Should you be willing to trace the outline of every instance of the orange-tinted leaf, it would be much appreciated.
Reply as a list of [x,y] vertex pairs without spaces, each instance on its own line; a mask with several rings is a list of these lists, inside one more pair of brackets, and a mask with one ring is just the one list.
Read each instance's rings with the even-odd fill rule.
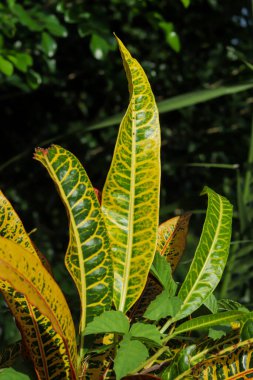
[[174,271],[178,264],[181,258],[185,248],[186,244],[186,237],[187,237],[189,221],[192,213],[186,213],[186,214],[172,218],[161,224],[158,229],[157,252],[164,256],[166,256],[167,260],[171,265],[172,271]]

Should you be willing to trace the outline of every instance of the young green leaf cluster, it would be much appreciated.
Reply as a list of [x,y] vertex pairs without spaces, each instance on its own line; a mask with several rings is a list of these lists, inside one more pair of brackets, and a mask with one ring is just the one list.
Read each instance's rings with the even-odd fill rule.
[[[9,201],[0,192],[0,290],[16,320],[22,336],[22,344],[18,346],[20,351],[24,348],[32,361],[37,379],[45,380],[112,379],[149,378],[149,373],[165,380],[177,380],[191,376],[205,379],[219,367],[221,376],[249,371],[250,360],[237,364],[245,354],[250,359],[253,339],[252,313],[238,304],[225,300],[219,303],[213,294],[222,276],[228,256],[231,233],[232,207],[228,200],[206,186],[202,193],[208,197],[208,207],[201,237],[189,270],[182,284],[178,285],[172,277],[185,248],[190,214],[175,217],[158,226],[159,216],[160,172],[160,136],[158,112],[151,88],[143,69],[130,54],[121,41],[117,39],[128,81],[130,96],[129,106],[121,123],[110,169],[102,193],[101,203],[83,166],[73,154],[61,147],[54,145],[47,149],[36,148],[35,159],[43,164],[55,184],[66,209],[69,220],[69,242],[65,257],[65,264],[74,282],[79,295],[81,308],[79,329],[77,338],[71,314],[63,294],[53,277],[51,269],[43,255],[36,249]],[[0,368],[11,364],[11,352],[8,348],[9,355],[1,355]],[[3,369],[0,375],[8,372],[8,376],[15,376],[14,369]],[[201,315],[201,306],[206,314]]]

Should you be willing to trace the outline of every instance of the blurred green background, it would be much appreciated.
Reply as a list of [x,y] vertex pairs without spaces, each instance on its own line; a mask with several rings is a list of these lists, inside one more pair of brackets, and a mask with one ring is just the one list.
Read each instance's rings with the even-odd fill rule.
[[[78,316],[78,301],[74,287],[63,266],[64,255],[68,243],[67,216],[51,181],[42,167],[32,159],[34,147],[46,147],[52,143],[60,144],[74,153],[84,165],[95,188],[102,189],[112,155],[120,118],[128,104],[127,82],[113,33],[117,34],[146,71],[161,111],[162,157],[161,221],[189,210],[193,211],[187,249],[177,275],[178,280],[183,278],[195,249],[204,220],[206,200],[198,196],[205,184],[226,196],[234,204],[234,226],[229,263],[223,281],[216,294],[220,297],[230,297],[248,305],[252,305],[253,241],[252,225],[253,209],[252,185],[253,139],[251,135],[252,102],[253,22],[251,1],[207,0],[156,0],[61,1],[3,0],[0,5],[0,100],[1,108],[0,125],[1,131],[0,188],[10,200],[22,219],[28,232],[34,230],[32,238],[52,264],[55,276],[68,297],[71,309]],[[3,305],[0,310],[1,337],[3,344],[17,339],[17,332],[11,326],[11,318]]]

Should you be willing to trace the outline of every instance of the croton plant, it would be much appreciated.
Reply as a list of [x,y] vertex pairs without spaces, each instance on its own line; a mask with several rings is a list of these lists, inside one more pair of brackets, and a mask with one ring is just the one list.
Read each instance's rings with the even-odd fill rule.
[[[133,58],[121,41],[117,39],[127,77],[130,95],[129,106],[121,123],[110,169],[102,192],[100,201],[81,162],[72,153],[55,144],[46,149],[37,148],[34,156],[46,169],[52,179],[65,206],[69,222],[69,242],[64,261],[80,299],[80,324],[77,332],[64,295],[54,278],[52,269],[43,255],[35,246],[9,201],[1,191],[0,199],[0,290],[21,334],[22,340],[9,347],[3,348],[0,359],[0,379],[78,380],[121,379],[138,380],[159,379],[168,380],[191,379],[244,379],[252,377],[252,346],[253,340],[252,313],[237,302],[230,300],[217,300],[213,294],[222,276],[229,252],[231,234],[232,206],[226,198],[207,187],[201,192],[208,200],[206,216],[201,236],[187,275],[181,284],[175,282],[173,276],[185,248],[190,213],[174,217],[159,225],[160,161],[160,132],[158,111],[150,85],[140,64]],[[19,355],[33,364],[34,372],[28,375],[17,370],[14,359]]]

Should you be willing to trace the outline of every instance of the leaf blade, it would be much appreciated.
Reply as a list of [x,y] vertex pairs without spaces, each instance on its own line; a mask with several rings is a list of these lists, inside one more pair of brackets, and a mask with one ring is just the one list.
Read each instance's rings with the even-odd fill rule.
[[[49,371],[48,365],[45,365],[48,357],[44,357],[44,348],[48,343],[48,339],[55,340],[55,345],[53,346],[57,352],[56,356],[51,355],[51,359],[55,364],[59,359],[63,367],[59,366],[65,371],[65,376],[69,379],[75,379],[76,355],[76,350],[75,331],[73,321],[65,299],[58,286],[37,257],[19,245],[8,239],[0,238],[0,288],[11,310],[16,318],[26,345],[33,360],[37,371],[43,375]],[[38,342],[42,343],[42,337],[39,331],[41,328],[48,335],[42,348],[37,347]],[[62,351],[62,359],[60,359],[60,351]],[[37,323],[31,323],[34,318]],[[38,352],[42,355],[40,359]],[[45,377],[47,380],[51,377]]]
[[35,155],[35,159],[42,163],[48,172],[57,187],[66,209],[69,217],[69,243],[65,259],[65,264],[75,283],[79,293],[82,309],[80,323],[80,330],[83,335],[87,321],[91,320],[93,317],[110,308],[111,302],[112,269],[111,265],[109,241],[98,201],[95,192],[85,171],[81,164],[73,154],[57,145],[53,145],[49,149],[45,150],[37,149]]
[[133,305],[140,295],[145,285],[146,278],[154,256],[157,231],[160,176],[160,161],[159,157],[160,145],[160,139],[158,117],[158,113],[155,103],[153,94],[145,74],[138,62],[132,57],[119,39],[118,41],[128,81],[130,94],[130,102],[125,116],[122,121],[116,145],[112,162],[103,191],[102,200],[102,207],[112,246],[112,255],[115,273],[114,290],[114,302],[118,310],[126,312]]
[[208,207],[205,221],[199,244],[196,250],[194,258],[186,277],[179,291],[178,296],[183,302],[181,309],[175,319],[182,319],[190,314],[203,304],[205,300],[213,291],[219,282],[221,277],[228,257],[231,234],[232,214],[232,207],[229,201],[225,198],[219,195],[206,186],[201,194],[208,194]]

